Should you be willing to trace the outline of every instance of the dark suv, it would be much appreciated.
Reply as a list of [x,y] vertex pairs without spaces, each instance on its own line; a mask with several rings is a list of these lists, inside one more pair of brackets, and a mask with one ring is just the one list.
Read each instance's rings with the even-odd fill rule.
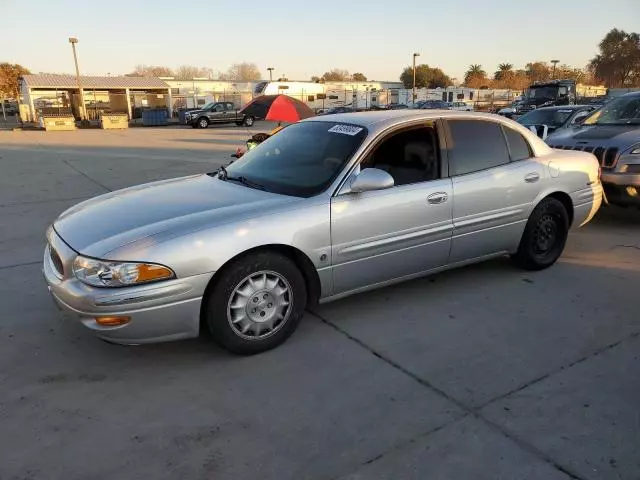
[[546,142],[553,148],[585,151],[593,153],[600,163],[602,170],[601,180],[609,203],[625,206],[634,205],[640,207],[640,92],[631,92],[611,101],[588,117],[581,125],[561,130],[547,137]]

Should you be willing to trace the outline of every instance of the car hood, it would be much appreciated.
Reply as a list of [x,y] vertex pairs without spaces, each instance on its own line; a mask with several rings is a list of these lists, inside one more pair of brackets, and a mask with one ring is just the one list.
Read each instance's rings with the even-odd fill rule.
[[189,110],[185,112],[189,114],[192,115],[197,115],[205,112],[205,110],[200,109],[197,109],[193,110]]
[[554,145],[572,146],[577,145],[590,145],[601,146],[606,148],[615,147],[622,151],[634,144],[640,142],[640,129],[637,125],[603,126],[594,125],[577,128],[562,129],[546,139]]
[[81,203],[65,211],[54,223],[54,229],[69,246],[78,252],[88,256],[109,259],[109,252],[147,237],[152,237],[157,242],[176,237],[201,229],[266,213],[285,204],[296,202],[302,199],[261,191],[206,175],[199,175],[151,183],[109,193]]

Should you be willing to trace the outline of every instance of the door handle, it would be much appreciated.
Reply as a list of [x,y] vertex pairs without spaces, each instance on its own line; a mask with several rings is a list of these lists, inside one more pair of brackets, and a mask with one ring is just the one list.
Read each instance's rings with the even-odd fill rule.
[[524,177],[525,182],[529,183],[533,183],[537,182],[540,178],[540,176],[537,172],[533,172],[528,174]]
[[448,197],[447,193],[443,192],[439,192],[431,194],[427,198],[427,200],[429,204],[440,204],[446,202],[446,201]]

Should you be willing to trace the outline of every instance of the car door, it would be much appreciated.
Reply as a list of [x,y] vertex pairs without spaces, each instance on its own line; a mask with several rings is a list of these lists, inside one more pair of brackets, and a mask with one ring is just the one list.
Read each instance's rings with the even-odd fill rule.
[[228,122],[232,122],[236,120],[236,109],[234,104],[229,102],[225,103],[225,105],[226,109],[225,114],[225,120]]
[[546,172],[543,166],[532,155],[532,151],[525,138],[518,132],[497,122],[473,119],[447,120],[447,143],[454,201],[453,210],[453,232],[451,254],[448,262],[452,264],[512,250],[518,245],[533,202],[538,194]]
[[334,295],[420,273],[445,265],[449,255],[452,227],[452,181],[443,174],[443,153],[433,127],[389,133],[358,166],[346,184],[361,170],[372,167],[389,171],[396,184],[390,189],[357,193],[341,193],[331,199],[332,263],[333,267]]
[[223,103],[218,103],[213,105],[208,115],[211,122],[216,123],[224,122],[226,114],[225,108]]

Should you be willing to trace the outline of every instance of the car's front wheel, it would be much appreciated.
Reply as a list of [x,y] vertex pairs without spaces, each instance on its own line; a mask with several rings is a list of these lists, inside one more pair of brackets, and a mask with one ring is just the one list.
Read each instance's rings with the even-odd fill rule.
[[215,341],[224,348],[234,353],[248,355],[265,351],[276,347],[286,340],[296,329],[304,313],[307,295],[304,278],[294,262],[279,253],[271,252],[262,252],[242,257],[229,265],[221,272],[221,277],[215,284],[205,301],[204,317]]
[[254,121],[255,121],[254,117],[247,115],[244,119],[244,125],[248,127],[250,127],[254,125]]
[[209,124],[209,120],[205,117],[203,117],[198,120],[198,124],[197,122],[199,128],[208,128]]
[[517,251],[512,258],[518,266],[528,270],[540,270],[553,265],[562,254],[567,239],[569,227],[569,217],[565,207],[557,198],[547,197],[540,202],[533,211],[528,220]]

